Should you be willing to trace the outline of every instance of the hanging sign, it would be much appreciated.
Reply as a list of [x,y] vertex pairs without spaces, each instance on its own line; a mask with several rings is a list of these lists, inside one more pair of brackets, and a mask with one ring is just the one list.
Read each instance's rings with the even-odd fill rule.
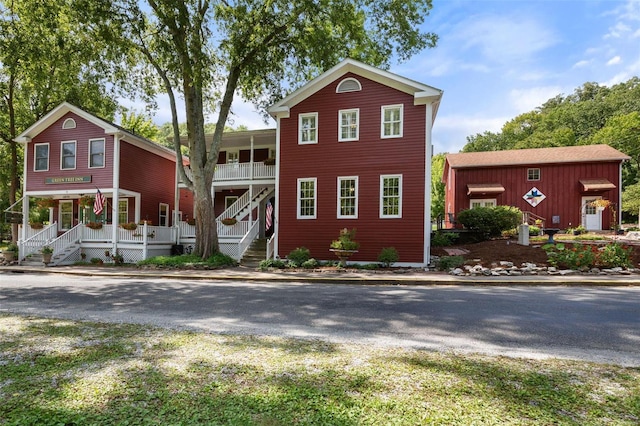
[[57,184],[78,183],[89,183],[93,180],[91,176],[73,176],[71,177],[51,177],[45,178],[45,184]]

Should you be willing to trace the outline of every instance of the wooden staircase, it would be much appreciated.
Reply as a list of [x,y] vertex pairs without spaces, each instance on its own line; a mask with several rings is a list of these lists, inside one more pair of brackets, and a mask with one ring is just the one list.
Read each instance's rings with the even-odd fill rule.
[[266,259],[266,255],[267,251],[266,247],[267,241],[263,238],[259,238],[254,241],[244,254],[241,261],[241,265],[248,267],[257,268],[262,261]]

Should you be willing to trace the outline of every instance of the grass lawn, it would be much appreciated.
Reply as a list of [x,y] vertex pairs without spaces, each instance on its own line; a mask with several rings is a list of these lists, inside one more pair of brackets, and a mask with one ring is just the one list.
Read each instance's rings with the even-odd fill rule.
[[261,337],[220,335],[169,330],[137,325],[119,325],[0,315],[0,425],[204,425],[413,425],[434,424],[483,425],[498,424],[637,425],[640,421],[640,369],[558,360],[540,361],[469,355],[442,354],[425,351]]

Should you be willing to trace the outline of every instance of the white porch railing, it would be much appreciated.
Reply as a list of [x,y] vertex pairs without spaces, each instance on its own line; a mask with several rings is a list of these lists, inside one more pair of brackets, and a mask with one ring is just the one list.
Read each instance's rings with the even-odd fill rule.
[[238,251],[239,251],[239,260],[243,256],[246,251],[258,235],[259,231],[259,222],[256,221],[251,227],[250,229],[244,236],[240,241],[238,245],[239,247]]
[[184,221],[180,221],[179,223],[178,221],[179,234],[180,238],[195,238],[196,234],[196,229],[195,225],[191,225]]
[[[142,243],[146,240],[149,243],[163,243],[163,244],[175,242],[176,238],[175,234],[176,228],[144,225],[140,225],[134,230],[129,230],[118,227],[117,234],[118,242],[129,243]],[[112,241],[113,233],[113,225],[105,224],[99,229],[93,229],[83,225],[81,240],[84,242],[108,242]]]
[[83,232],[84,224],[78,224],[73,228],[63,234],[52,241],[51,241],[46,244],[53,249],[53,257],[63,252],[67,247],[80,241]]
[[27,238],[23,241],[19,241],[19,258],[22,259],[30,255],[39,251],[44,245],[48,245],[48,243],[56,238],[57,234],[57,223],[54,222],[53,224],[47,225],[42,229],[32,229],[28,224],[26,231]]
[[274,257],[275,251],[275,245],[276,233],[275,233],[267,240],[266,249],[266,260],[271,259]]
[[[225,225],[218,221],[217,224],[217,228],[218,236],[223,238],[228,237],[240,238],[247,234],[250,229],[250,225],[249,221],[239,221],[232,225]],[[258,221],[253,221],[256,223]]]
[[217,165],[214,176],[214,181],[244,180],[261,179],[275,179],[275,165],[266,165],[261,162],[249,163],[225,164]]

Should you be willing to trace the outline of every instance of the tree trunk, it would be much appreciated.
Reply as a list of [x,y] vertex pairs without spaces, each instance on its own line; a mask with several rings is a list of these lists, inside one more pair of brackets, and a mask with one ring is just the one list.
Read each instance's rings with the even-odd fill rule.
[[208,179],[200,178],[202,179],[194,179],[194,185],[195,189],[194,198],[194,212],[196,219],[196,238],[195,253],[205,259],[218,252],[219,248],[217,230],[217,225],[215,221],[215,215],[211,190],[211,180],[208,185],[205,181]]

